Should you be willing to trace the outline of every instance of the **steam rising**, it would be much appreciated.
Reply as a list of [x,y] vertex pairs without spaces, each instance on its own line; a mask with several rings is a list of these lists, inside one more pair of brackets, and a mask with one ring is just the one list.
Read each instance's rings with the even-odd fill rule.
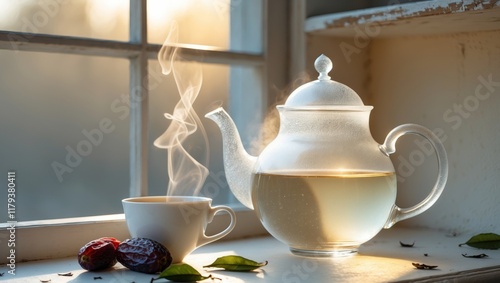
[[281,105],[285,103],[291,93],[296,89],[306,83],[310,82],[310,76],[305,72],[301,72],[294,81],[282,90],[277,90],[278,94],[275,103],[269,107],[268,112],[265,117],[261,127],[258,135],[251,141],[250,146],[250,152],[259,155],[266,146],[275,139],[279,132],[280,118],[278,110],[276,108],[277,105]]
[[204,155],[204,161],[207,165],[209,157],[208,140],[206,132],[198,116],[193,108],[193,104],[199,94],[202,83],[202,70],[199,64],[192,62],[183,61],[175,45],[178,40],[178,32],[177,25],[173,24],[166,39],[163,44],[158,55],[158,59],[161,66],[163,74],[168,75],[172,73],[180,95],[180,100],[176,105],[172,114],[165,113],[165,118],[171,121],[166,131],[154,141],[154,145],[159,148],[167,148],[168,156],[167,164],[169,179],[167,195],[197,195],[201,189],[204,182],[208,174],[208,169],[189,154],[187,149],[183,145],[186,139],[191,135],[196,132],[198,128],[203,137]]

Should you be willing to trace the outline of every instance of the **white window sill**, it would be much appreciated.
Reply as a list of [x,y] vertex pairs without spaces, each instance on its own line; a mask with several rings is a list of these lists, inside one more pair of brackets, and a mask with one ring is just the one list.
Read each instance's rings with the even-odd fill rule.
[[[5,223],[0,223],[0,266],[8,262],[7,257],[10,253],[9,244],[15,244],[15,252],[16,262],[23,262],[67,257],[75,254],[81,246],[93,239],[105,236],[111,236],[121,240],[130,237],[123,214],[97,216],[21,222]],[[240,205],[231,206],[237,215],[236,227],[222,240],[229,240],[253,237],[267,234],[254,212]],[[206,235],[213,235],[223,230],[228,226],[230,219],[228,213],[215,214],[213,221],[207,226]],[[13,240],[15,243],[8,242]]]
[[[458,244],[467,241],[471,235],[461,235],[454,237],[440,231],[419,229],[395,228],[383,231],[372,240],[361,247],[358,255],[343,258],[315,259],[295,256],[291,254],[286,246],[270,236],[218,242],[200,248],[184,260],[204,274],[208,273],[201,266],[209,264],[219,256],[235,254],[259,261],[269,260],[269,264],[257,272],[243,273],[212,271],[210,273],[226,282],[393,282],[428,282],[457,280],[453,282],[492,282],[500,277],[500,250],[479,250],[464,246],[458,248]],[[1,279],[11,282],[38,282],[51,279],[50,283],[59,282],[149,282],[153,276],[130,271],[119,264],[109,270],[98,272],[87,272],[81,269],[75,256],[67,258],[16,263],[16,275],[9,274],[7,265],[0,268],[0,273],[4,273]],[[411,263],[416,262],[439,266],[434,270],[416,270]],[[461,254],[472,254],[486,253],[490,257],[479,259],[464,258]],[[404,248],[399,245],[399,241],[416,243],[413,248]],[[74,275],[68,278],[57,274],[70,272]],[[102,278],[94,281],[94,277]]]

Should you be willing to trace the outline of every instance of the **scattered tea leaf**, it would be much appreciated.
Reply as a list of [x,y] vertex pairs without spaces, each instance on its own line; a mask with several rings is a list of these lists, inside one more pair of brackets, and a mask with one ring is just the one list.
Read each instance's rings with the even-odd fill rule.
[[499,249],[500,247],[500,235],[493,233],[483,233],[474,236],[469,239],[466,243],[459,244],[460,248],[463,245],[467,245],[475,248],[482,249]]
[[269,263],[266,261],[260,263],[237,255],[233,255],[231,256],[225,256],[217,258],[212,264],[203,267],[206,268],[212,267],[217,268],[222,268],[228,271],[251,271],[261,267],[265,266]]
[[51,282],[51,279],[40,279],[40,282],[44,283]]
[[472,255],[462,254],[463,257],[470,258],[484,258],[489,256],[487,255],[483,253],[483,254]]
[[98,277],[93,277],[94,280],[100,280],[104,279],[100,276],[96,276]]
[[426,253],[424,253],[424,256],[427,257],[429,255]]
[[402,247],[413,247],[415,243],[414,241],[412,244],[410,244],[404,243],[400,241],[401,242],[399,242]]
[[66,273],[58,273],[58,276],[65,276],[69,277],[73,276],[72,272],[68,272]]
[[424,264],[416,263],[412,263],[412,265],[416,267],[418,269],[430,270],[433,269],[437,268],[439,266],[432,266]]
[[173,264],[168,267],[163,271],[160,274],[158,278],[152,278],[150,282],[160,279],[166,279],[171,281],[180,282],[192,282],[204,280],[211,278],[213,278],[212,275],[207,276],[203,276],[195,269],[191,266],[187,264],[183,263]]
[[0,272],[0,277],[4,275],[4,272],[2,272],[1,274]]

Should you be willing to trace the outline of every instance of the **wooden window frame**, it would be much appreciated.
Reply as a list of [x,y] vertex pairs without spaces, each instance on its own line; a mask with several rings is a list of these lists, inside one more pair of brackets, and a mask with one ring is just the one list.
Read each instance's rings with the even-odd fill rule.
[[[148,153],[148,95],[147,80],[149,59],[155,59],[162,45],[147,43],[147,0],[130,0],[130,35],[128,41],[120,41],[68,36],[8,31],[0,31],[0,50],[42,52],[124,58],[130,60],[130,95],[139,95],[141,99],[131,99],[130,132],[130,196],[147,195]],[[288,52],[287,32],[288,28],[288,0],[263,0],[262,52],[256,53],[198,49],[192,46],[178,45],[184,59],[203,63],[257,67],[262,71],[262,90],[261,97],[264,107],[274,103],[277,88],[285,88],[288,76],[287,70]],[[75,251],[88,240],[106,235],[111,235],[124,239],[128,234],[123,214],[115,214],[89,217],[66,218],[50,220],[30,221],[15,223],[17,240],[19,244],[16,255],[18,261],[34,260],[75,255]],[[231,239],[258,235],[266,233],[254,213],[240,206],[235,206],[238,220],[243,225],[238,225],[227,239]],[[12,223],[0,223],[0,244],[5,244],[4,239],[8,239]],[[224,225],[227,215],[215,215],[212,230],[216,230]]]

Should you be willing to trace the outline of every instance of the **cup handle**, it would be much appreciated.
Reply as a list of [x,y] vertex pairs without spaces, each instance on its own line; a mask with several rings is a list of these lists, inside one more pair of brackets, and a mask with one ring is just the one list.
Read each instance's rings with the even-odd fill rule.
[[438,165],[438,174],[437,179],[432,190],[426,198],[419,203],[409,208],[401,208],[396,205],[393,206],[389,217],[384,227],[386,229],[391,228],[396,222],[416,216],[430,208],[437,200],[441,194],[445,186],[448,175],[448,164],[447,155],[444,146],[436,135],[428,129],[422,126],[415,124],[404,124],[393,129],[387,136],[383,145],[379,146],[380,150],[388,156],[395,152],[395,145],[398,138],[406,134],[415,134],[423,137],[430,142],[436,153]]
[[236,215],[234,211],[229,207],[221,205],[219,206],[211,207],[210,211],[208,215],[208,223],[212,222],[214,215],[220,211],[226,211],[230,215],[231,219],[230,223],[228,227],[222,231],[214,235],[208,236],[207,236],[203,233],[200,238],[198,242],[198,247],[212,242],[217,240],[225,236],[232,231],[235,226],[236,222]]

